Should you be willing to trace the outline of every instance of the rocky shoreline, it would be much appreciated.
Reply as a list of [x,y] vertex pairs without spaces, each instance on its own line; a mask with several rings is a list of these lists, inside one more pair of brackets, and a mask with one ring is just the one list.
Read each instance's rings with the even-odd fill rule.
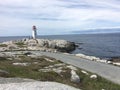
[[93,61],[104,63],[113,65],[118,66],[120,66],[120,57],[116,57],[109,59],[102,59],[98,57],[93,56],[89,56],[84,54],[78,53],[80,54],[72,54],[72,55],[82,58],[87,59]]
[[65,40],[56,40],[42,39],[27,39],[26,37],[26,39],[11,41],[4,42],[0,44],[0,51],[14,51],[29,50],[33,50],[33,51],[35,50],[40,51],[55,52],[68,52],[68,53],[76,49],[76,46],[74,42],[70,42]]
[[0,50],[1,52],[10,51],[40,51],[47,52],[51,52],[55,53],[60,52],[71,55],[74,55],[78,57],[83,58],[94,61],[105,63],[114,65],[119,66],[120,66],[120,57],[113,57],[109,59],[102,59],[98,57],[85,55],[86,54],[77,53],[79,54],[71,54],[69,53],[73,51],[77,48],[77,44],[73,42],[71,42],[64,40],[57,40],[41,39],[32,39],[24,38],[26,39],[12,41],[8,41],[6,42],[0,43]]

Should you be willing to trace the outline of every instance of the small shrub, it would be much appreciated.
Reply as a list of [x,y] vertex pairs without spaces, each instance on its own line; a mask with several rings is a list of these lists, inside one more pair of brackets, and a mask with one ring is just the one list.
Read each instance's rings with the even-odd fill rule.
[[0,47],[7,47],[7,45],[5,44],[0,44]]
[[15,44],[19,47],[24,47],[25,44],[22,42],[16,42]]

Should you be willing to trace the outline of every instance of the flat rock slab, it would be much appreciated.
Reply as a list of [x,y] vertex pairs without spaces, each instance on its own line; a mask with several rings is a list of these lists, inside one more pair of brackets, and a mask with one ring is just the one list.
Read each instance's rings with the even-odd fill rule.
[[[0,80],[0,84],[4,84],[15,83],[27,82],[31,82],[36,80],[29,79],[19,78],[2,78],[1,76]],[[2,90],[1,88],[0,90]],[[14,89],[13,88],[13,90],[14,90]]]
[[81,90],[70,86],[59,83],[53,82],[47,82],[35,81],[33,82],[29,82],[15,83],[4,84],[0,84],[0,90]]

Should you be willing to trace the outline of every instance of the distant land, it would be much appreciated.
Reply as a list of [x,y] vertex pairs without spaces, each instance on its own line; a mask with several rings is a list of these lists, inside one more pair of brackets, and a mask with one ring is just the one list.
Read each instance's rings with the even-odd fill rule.
[[114,28],[110,29],[94,29],[84,30],[78,31],[80,30],[73,31],[70,33],[77,34],[91,34],[104,33],[120,33],[120,28]]
[[[56,33],[48,33],[50,34],[46,33],[44,34],[39,32],[38,30],[38,36],[45,36],[58,35],[66,35],[79,34],[102,34],[106,33],[104,34],[109,33],[107,34],[112,33],[120,33],[120,28],[111,28],[101,29],[97,28],[99,29],[81,29],[64,32]],[[5,35],[0,33],[0,37],[7,37],[11,36],[15,37],[13,36],[17,37],[15,36],[19,37],[23,37],[24,35],[24,37],[29,36],[31,36],[30,32],[29,34],[25,33],[25,35],[23,34],[19,34],[19,35],[11,33],[13,34],[11,34]],[[61,31],[62,31],[62,30],[61,29]]]

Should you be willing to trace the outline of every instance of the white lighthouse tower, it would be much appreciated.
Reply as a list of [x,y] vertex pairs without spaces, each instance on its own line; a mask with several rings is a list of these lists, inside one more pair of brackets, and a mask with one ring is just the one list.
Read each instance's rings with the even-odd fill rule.
[[32,29],[32,38],[35,39],[36,39],[37,34],[37,30],[36,26],[33,26]]

